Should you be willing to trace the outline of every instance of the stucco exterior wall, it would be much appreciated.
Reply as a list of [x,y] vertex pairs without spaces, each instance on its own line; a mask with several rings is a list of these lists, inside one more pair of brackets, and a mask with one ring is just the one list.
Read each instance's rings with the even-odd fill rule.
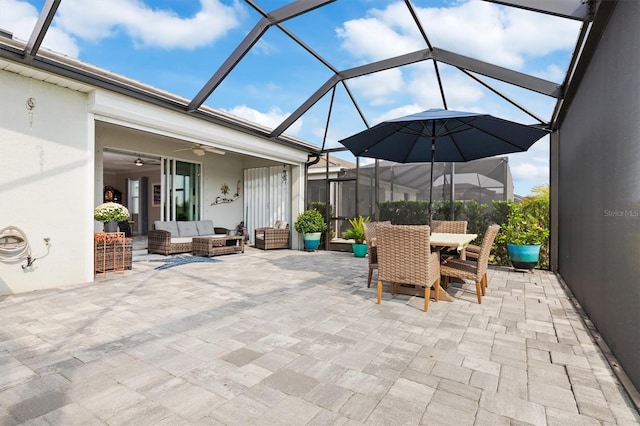
[[578,300],[636,387],[640,388],[640,287],[640,155],[640,56],[637,51],[640,44],[640,2],[620,1],[616,6],[566,116],[560,127],[558,142],[558,254],[559,272]]
[[[88,235],[93,232],[93,129],[91,116],[87,110],[87,98],[85,94],[21,76],[10,72],[0,71],[0,85],[2,92],[0,99],[0,227],[17,226],[25,232],[31,246],[31,251],[36,260],[32,267],[24,270],[20,267],[27,262],[15,263],[0,262],[0,294],[28,291],[90,281],[93,275],[93,244]],[[31,96],[36,101],[31,124],[25,102]],[[49,247],[45,245],[44,238],[50,238]]]
[[[103,147],[110,147],[197,162],[202,165],[202,218],[214,220],[215,225],[232,229],[244,218],[243,187],[239,199],[231,203],[210,205],[221,194],[220,187],[226,182],[234,194],[238,183],[243,181],[243,169],[288,164],[291,170],[292,217],[297,216],[303,205],[304,182],[300,177],[308,156],[306,149],[277,143],[269,139],[195,118],[191,115],[167,109],[120,95],[37,72],[37,78],[51,78],[51,83],[12,72],[0,71],[0,223],[0,229],[6,226],[17,226],[25,232],[32,248],[31,253],[36,260],[33,266],[24,270],[20,267],[27,262],[0,262],[0,295],[59,287],[93,281],[94,232],[102,231],[103,225],[93,219],[93,208],[102,202],[104,182]],[[189,148],[191,143],[212,143],[227,153],[223,156],[211,153],[198,157],[187,151],[175,152],[181,148]],[[30,96],[36,99],[31,121],[24,103]],[[61,87],[55,83],[71,84],[80,91]],[[159,182],[150,178],[148,187]],[[33,71],[19,67],[30,76]],[[45,245],[44,238],[49,238],[49,246]]]

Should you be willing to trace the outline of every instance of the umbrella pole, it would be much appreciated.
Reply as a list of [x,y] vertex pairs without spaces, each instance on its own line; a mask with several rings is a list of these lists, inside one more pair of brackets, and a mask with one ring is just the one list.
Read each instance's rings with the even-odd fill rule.
[[429,226],[431,226],[433,213],[433,197],[432,199],[433,191],[433,173],[435,153],[435,138],[436,137],[432,136],[431,155],[430,179],[430,185],[429,208]]

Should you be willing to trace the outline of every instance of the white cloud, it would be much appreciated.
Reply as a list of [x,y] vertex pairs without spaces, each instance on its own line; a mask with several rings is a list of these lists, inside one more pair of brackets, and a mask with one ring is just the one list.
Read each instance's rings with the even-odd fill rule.
[[[96,42],[123,33],[132,39],[134,45],[138,47],[158,47],[166,49],[193,49],[210,44],[237,26],[239,17],[242,13],[238,4],[231,6],[224,5],[217,0],[200,0],[201,9],[191,17],[182,17],[169,10],[153,9],[140,0],[64,0],[60,6],[43,42],[44,47],[77,58],[79,54],[77,38]],[[26,1],[12,0],[2,0],[2,13],[0,13],[0,26],[13,32],[15,36],[27,41],[40,12]]]
[[[11,0],[2,0],[0,11],[0,27],[13,33],[14,37],[23,41],[27,41],[30,37],[38,18],[39,12],[35,7],[25,1]],[[57,52],[73,57],[77,57],[79,53],[79,49],[75,39],[69,34],[54,25],[48,29],[48,31],[43,43],[44,46]]]
[[[44,47],[75,57],[79,55],[77,39],[83,39],[96,42],[123,33],[132,39],[134,45],[138,47],[158,47],[168,49],[193,49],[207,45],[226,34],[229,30],[238,26],[239,16],[243,13],[238,3],[231,6],[223,5],[219,0],[200,0],[201,9],[191,17],[181,17],[169,10],[153,9],[140,0],[66,0],[61,3],[43,43]],[[27,41],[38,18],[39,11],[25,1],[13,0],[2,0],[2,13],[0,13],[0,27],[10,30],[19,38]]]
[[[439,108],[443,107],[441,94],[433,71],[428,73],[423,70],[434,68],[431,64],[423,64],[419,67],[415,66],[416,70],[408,77],[407,92],[413,97],[413,102],[422,106],[422,109]],[[447,103],[450,109],[459,109],[457,108],[450,108],[455,105],[474,105],[479,103],[483,97],[483,92],[477,83],[458,72],[454,72],[440,68],[440,74],[443,81],[444,90]]]
[[[273,107],[268,112],[264,113],[244,105],[238,105],[231,109],[227,110],[222,110],[228,113],[272,129],[274,129],[282,123],[291,113],[284,113],[277,107]],[[303,119],[298,119],[294,124],[285,131],[285,133],[293,136],[297,135],[301,128],[303,123]]]
[[514,179],[532,181],[544,180],[548,180],[549,174],[549,167],[545,166],[535,165],[530,163],[518,164],[520,165],[511,166],[512,175]]
[[[574,46],[579,23],[560,18],[509,7],[502,7],[483,1],[472,0],[453,7],[441,8],[415,8],[428,37],[435,47],[456,52],[491,63],[515,69],[524,69],[527,58],[539,58],[559,50],[570,50]],[[403,2],[394,2],[384,9],[372,9],[366,18],[351,20],[344,23],[343,27],[336,30],[337,35],[342,41],[342,48],[355,58],[371,61],[427,48]]]
[[561,69],[558,65],[554,64],[550,64],[544,69],[539,71],[535,71],[531,73],[531,74],[536,76],[550,81],[561,82],[565,79],[566,70]]
[[403,91],[405,86],[401,70],[396,68],[353,79],[348,81],[349,87],[359,92],[363,96],[369,99],[372,105],[383,105],[392,102],[390,96],[397,92]]
[[201,9],[191,17],[183,18],[171,11],[154,9],[137,0],[111,0],[107,2],[99,0],[64,0],[61,5],[55,20],[55,24],[69,33],[85,39],[97,41],[101,39],[111,37],[122,31],[132,38],[136,46],[192,49],[206,45],[225,34],[229,30],[238,25],[238,17],[237,7],[227,6],[216,0],[200,0]]
[[515,193],[519,195],[529,195],[533,187],[549,182],[549,137],[545,137],[533,145],[527,152],[511,154],[508,157],[513,180]]
[[401,117],[423,111],[425,109],[419,105],[413,104],[409,105],[406,105],[390,110],[379,116],[375,117],[371,126],[375,125],[389,119]]
[[[540,59],[550,61],[549,55],[559,52],[570,54],[580,24],[563,19],[481,1],[472,0],[468,2],[462,2],[453,7],[433,8],[416,8],[419,18],[432,44],[436,47],[452,51],[491,63],[515,69],[553,81],[562,82],[565,73],[557,65],[550,63],[540,70]],[[365,18],[348,21],[335,32],[342,42],[341,47],[359,64],[427,48],[403,1],[397,1],[382,9],[370,9]],[[368,101],[370,107],[409,105],[419,105],[421,110],[443,106],[440,90],[436,80],[433,63],[429,61],[394,69],[394,75],[383,72],[360,78],[353,88]],[[487,111],[497,114],[503,113],[505,100],[499,100],[486,89],[451,66],[441,64],[439,68],[448,108],[475,111]],[[516,101],[526,104],[525,98],[536,95],[526,93]],[[536,65],[527,69],[526,63],[533,58]],[[547,112],[535,111],[544,117]]]
[[[403,14],[397,3],[388,7],[384,16],[374,16],[366,18],[351,20],[344,23],[343,27],[336,30],[337,36],[342,39],[342,47],[354,57],[370,60],[378,60],[425,48],[426,47],[419,37],[408,36],[404,31],[412,31],[411,26],[406,27],[406,20],[396,18],[397,14]],[[392,27],[393,22],[399,22],[404,24],[399,32]],[[405,7],[404,15],[410,19]],[[378,11],[374,10],[373,14],[378,15]]]

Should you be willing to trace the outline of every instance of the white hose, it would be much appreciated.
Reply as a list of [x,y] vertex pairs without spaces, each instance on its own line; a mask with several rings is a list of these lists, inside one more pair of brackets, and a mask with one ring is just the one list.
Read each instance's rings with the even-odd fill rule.
[[7,227],[0,229],[0,262],[13,262],[30,257],[31,253],[30,246],[26,235],[20,228],[13,226],[7,226]]

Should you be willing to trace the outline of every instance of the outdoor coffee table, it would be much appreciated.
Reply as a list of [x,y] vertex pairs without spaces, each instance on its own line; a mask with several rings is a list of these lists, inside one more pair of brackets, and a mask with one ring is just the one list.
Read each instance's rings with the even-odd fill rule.
[[195,256],[204,256],[208,257],[225,254],[238,253],[244,253],[244,236],[219,235],[221,236],[192,237],[192,254]]

